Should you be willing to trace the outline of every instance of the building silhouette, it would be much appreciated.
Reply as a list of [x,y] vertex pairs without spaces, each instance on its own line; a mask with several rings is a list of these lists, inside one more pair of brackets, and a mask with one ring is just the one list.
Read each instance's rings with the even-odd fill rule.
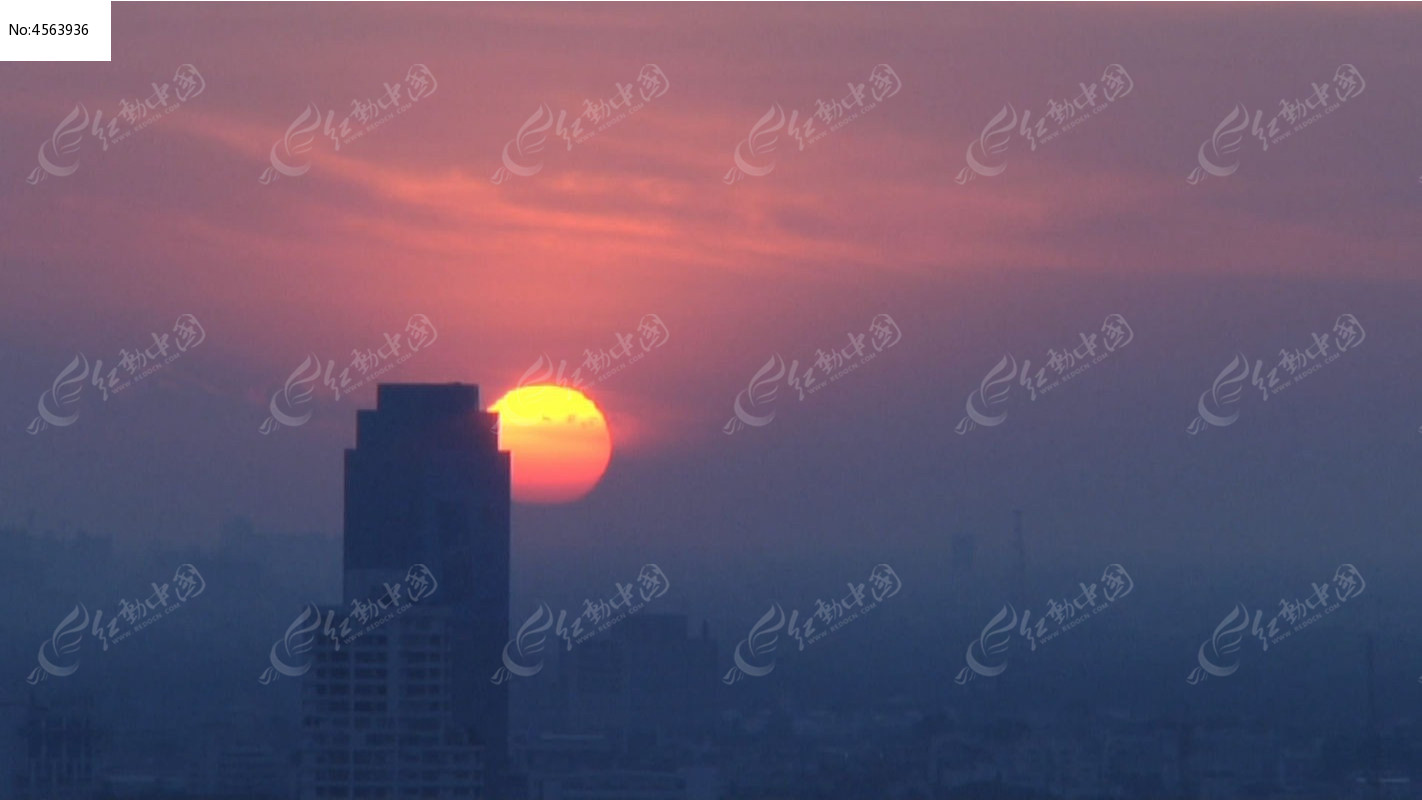
[[[321,797],[495,796],[507,762],[508,688],[488,681],[488,664],[496,663],[509,635],[510,513],[510,456],[497,448],[496,414],[481,411],[477,386],[465,384],[386,384],[377,386],[377,408],[357,412],[356,447],[345,451],[344,609],[323,609],[326,618],[361,618],[341,634],[342,646],[317,648],[315,674],[303,690],[303,724],[308,762],[302,792]],[[418,566],[438,585],[416,603],[398,596],[412,569]],[[372,622],[371,601],[379,600],[379,622]]]
[[410,605],[379,627],[366,631],[337,647],[318,648],[312,672],[302,684],[303,726],[306,738],[301,798],[431,798],[468,800],[489,797],[485,773],[486,749],[476,742],[474,731],[457,721],[453,706],[453,688],[461,679],[453,666],[452,631],[456,628],[449,608]]

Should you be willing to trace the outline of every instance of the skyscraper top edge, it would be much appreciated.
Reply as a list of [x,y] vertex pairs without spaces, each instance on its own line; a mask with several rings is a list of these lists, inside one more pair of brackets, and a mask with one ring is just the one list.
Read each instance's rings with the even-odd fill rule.
[[478,384],[449,381],[449,383],[381,383],[377,385],[377,411],[390,410],[400,412],[411,411],[440,414],[457,414],[480,410]]

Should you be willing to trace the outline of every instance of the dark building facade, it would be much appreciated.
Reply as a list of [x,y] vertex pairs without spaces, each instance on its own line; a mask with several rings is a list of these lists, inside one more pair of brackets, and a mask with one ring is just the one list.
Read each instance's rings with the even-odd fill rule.
[[387,584],[399,584],[413,565],[424,564],[438,582],[437,590],[419,604],[447,609],[450,721],[470,730],[473,745],[483,748],[491,783],[501,773],[507,751],[508,715],[507,687],[491,683],[487,674],[509,637],[511,456],[497,449],[496,414],[480,410],[478,386],[465,384],[388,384],[377,386],[377,409],[358,411],[356,447],[345,451],[344,564],[345,603],[381,594]]
[[313,673],[302,682],[302,700],[306,763],[300,797],[304,800],[332,798],[433,798],[437,800],[503,800],[503,796],[490,793],[484,777],[484,749],[473,742],[470,729],[453,719],[452,688],[459,681],[452,668],[451,631],[456,628],[449,608],[414,606],[339,647],[317,648]]

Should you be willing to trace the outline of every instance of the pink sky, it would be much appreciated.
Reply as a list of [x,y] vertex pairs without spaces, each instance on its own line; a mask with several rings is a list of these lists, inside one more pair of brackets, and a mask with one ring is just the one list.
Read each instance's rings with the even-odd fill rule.
[[[916,367],[899,366],[914,398],[958,397],[997,356],[980,348],[951,363],[964,327],[985,320],[983,296],[999,301],[1001,334],[1038,325],[1057,298],[1018,290],[1044,273],[1105,287],[1126,281],[1207,287],[1222,279],[1345,279],[1365,284],[1415,284],[1420,247],[1415,232],[1422,158],[1413,30],[1410,6],[893,6],[811,5],[601,6],[197,4],[115,4],[113,63],[0,65],[8,100],[0,110],[0,256],[4,262],[1,326],[13,363],[8,418],[17,437],[56,372],[79,350],[107,359],[188,312],[208,324],[207,350],[163,378],[235,404],[233,430],[257,427],[270,395],[309,352],[339,359],[424,313],[439,327],[439,343],[393,371],[390,380],[479,381],[492,401],[543,354],[577,363],[652,312],[667,322],[673,341],[597,389],[620,449],[662,454],[713,440],[735,394],[771,351],[811,350],[886,311],[914,321],[912,359],[956,372],[915,388]],[[1235,175],[1187,184],[1199,148],[1236,103],[1274,115],[1281,99],[1303,96],[1350,63],[1367,79],[1366,93],[1267,151],[1247,139]],[[1073,97],[1115,63],[1131,74],[1132,92],[1036,152],[1015,137],[1002,175],[957,184],[967,148],[1004,105],[1041,115],[1049,100]],[[85,133],[75,174],[27,184],[38,150],[77,103],[112,118],[121,100],[147,96],[185,63],[196,67],[207,85],[179,109],[105,151]],[[539,174],[493,183],[503,149],[540,105],[578,115],[586,98],[606,98],[650,63],[664,71],[670,87],[635,114],[569,150],[550,135]],[[305,175],[259,183],[272,148],[309,104],[345,117],[352,104],[403,80],[413,65],[425,65],[439,88],[339,152],[318,138]],[[803,116],[890,64],[903,88],[858,119],[801,151],[782,132],[770,175],[724,184],[736,147],[774,103]],[[321,411],[328,449],[342,441],[370,389]],[[1065,322],[1020,339],[1030,345],[1073,330]]]

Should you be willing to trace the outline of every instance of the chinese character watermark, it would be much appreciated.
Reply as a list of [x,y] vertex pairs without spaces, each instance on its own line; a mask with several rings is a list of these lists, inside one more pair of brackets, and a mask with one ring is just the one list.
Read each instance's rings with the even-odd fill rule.
[[[575,644],[581,644],[599,633],[604,632],[645,607],[647,603],[664,595],[669,589],[669,579],[657,564],[645,564],[633,583],[614,582],[615,592],[607,599],[585,599],[581,614],[569,618],[566,608],[561,609],[555,619],[549,605],[543,604],[521,625],[514,638],[507,643],[502,654],[503,665],[489,678],[493,684],[500,685],[516,677],[530,677],[539,673],[544,665],[541,655],[550,629],[565,642],[566,650],[571,651]],[[641,602],[633,599],[634,587]]]
[[[799,359],[793,360],[788,368],[779,353],[773,354],[752,377],[746,389],[738,393],[733,403],[733,415],[722,428],[724,433],[731,435],[747,427],[764,427],[774,420],[776,411],[773,405],[782,382],[795,391],[800,401],[872,360],[881,352],[897,344],[902,336],[900,328],[888,314],[878,314],[871,322],[867,331],[847,333],[847,346],[817,349],[813,361],[808,360],[805,369],[801,372]],[[866,341],[873,351],[866,349]]]
[[1001,425],[1007,418],[1006,404],[1015,383],[1028,392],[1030,402],[1064,384],[1132,342],[1135,333],[1121,314],[1110,314],[1103,322],[1099,332],[1079,333],[1079,343],[1061,349],[1049,348],[1043,362],[1034,374],[1031,359],[1023,359],[1020,364],[1011,354],[1004,355],[980,382],[979,387],[968,395],[965,404],[965,414],[954,430],[960,436],[980,427],[989,428]]
[[269,165],[257,178],[264,186],[282,177],[295,178],[306,174],[311,167],[310,154],[320,136],[324,136],[337,152],[411,109],[415,103],[434,94],[439,85],[430,70],[424,64],[415,64],[409,68],[403,82],[385,83],[377,96],[350,100],[350,109],[338,124],[335,120],[335,109],[328,109],[323,113],[318,105],[313,102],[289,125],[283,136],[274,143],[269,154]]
[[1367,85],[1354,65],[1344,64],[1337,68],[1331,82],[1311,84],[1310,94],[1302,98],[1280,99],[1278,112],[1264,124],[1261,110],[1251,111],[1244,103],[1240,103],[1226,115],[1197,151],[1197,165],[1185,178],[1189,184],[1194,185],[1211,176],[1222,178],[1234,174],[1239,166],[1239,152],[1247,135],[1258,139],[1261,149],[1265,151],[1338,109],[1346,102],[1362,94]]
[[258,431],[265,436],[282,427],[298,427],[308,422],[312,414],[310,409],[298,414],[298,408],[310,404],[318,380],[333,392],[336,401],[378,378],[398,364],[402,363],[437,340],[438,333],[426,314],[416,314],[409,319],[403,333],[384,333],[384,343],[373,348],[353,349],[350,363],[339,372],[335,372],[336,361],[328,359],[323,367],[321,359],[313,352],[287,378],[282,388],[274,393],[268,405],[269,416],[260,424]]
[[[384,593],[373,600],[357,598],[350,601],[352,610],[336,624],[334,608],[323,612],[317,604],[311,603],[294,619],[282,637],[275,642],[269,652],[269,665],[258,677],[259,684],[268,685],[282,676],[299,677],[309,671],[312,661],[310,655],[320,634],[328,638],[338,652],[342,645],[349,645],[435,593],[439,585],[431,571],[425,564],[414,564],[400,583],[383,583]],[[352,629],[352,620],[360,628]]]
[[206,332],[194,315],[184,313],[175,322],[171,332],[151,333],[152,343],[146,347],[140,346],[131,349],[121,349],[115,362],[105,374],[103,359],[95,359],[92,363],[81,353],[76,355],[54,380],[49,389],[40,395],[37,406],[38,414],[27,427],[27,434],[36,435],[52,426],[57,428],[70,426],[78,420],[79,411],[76,407],[86,385],[91,385],[99,391],[104,402],[150,376],[205,340]]
[[80,166],[78,155],[86,133],[98,140],[103,151],[162,119],[184,105],[189,100],[202,93],[206,85],[203,77],[192,64],[183,64],[176,71],[171,81],[160,84],[151,82],[152,92],[146,97],[120,98],[118,110],[105,121],[104,112],[98,109],[91,115],[87,107],[80,102],[56,127],[50,137],[38,148],[38,166],[30,172],[26,182],[34,186],[50,176],[63,178],[74,174]]
[[1031,609],[1025,610],[1020,616],[1012,605],[1006,605],[985,625],[977,639],[970,643],[965,652],[966,666],[956,675],[955,682],[961,686],[978,676],[994,677],[1003,673],[1008,665],[1006,654],[1014,634],[1028,641],[1030,651],[1035,652],[1039,644],[1045,644],[1109,608],[1133,590],[1135,584],[1122,565],[1112,564],[1106,567],[1099,581],[1091,584],[1079,583],[1080,593],[1073,597],[1049,598],[1046,602],[1046,609],[1033,624]]
[[747,177],[762,177],[772,172],[775,166],[775,151],[781,131],[795,140],[799,152],[844,127],[895,95],[902,89],[902,81],[889,64],[878,64],[872,69],[867,82],[847,82],[848,92],[842,98],[831,95],[829,100],[820,98],[815,101],[815,110],[802,118],[798,109],[792,109],[788,117],[780,103],[773,104],[752,126],[746,138],[733,149],[734,166],[727,171],[721,180],[729,186]]
[[1332,333],[1312,333],[1312,343],[1303,348],[1281,349],[1278,362],[1266,374],[1263,370],[1264,361],[1254,359],[1251,370],[1250,360],[1240,351],[1216,377],[1210,389],[1202,393],[1197,403],[1197,415],[1186,428],[1189,435],[1195,435],[1210,427],[1227,427],[1238,420],[1239,410],[1235,407],[1240,403],[1247,382],[1260,391],[1262,400],[1266,401],[1308,377],[1325,365],[1338,359],[1343,353],[1356,347],[1364,341],[1366,333],[1354,314],[1342,314],[1335,322]]
[[724,684],[731,685],[747,677],[764,677],[772,672],[776,664],[775,650],[782,630],[795,639],[800,651],[874,610],[884,601],[896,595],[902,588],[902,581],[889,564],[879,564],[872,569],[867,582],[847,582],[848,593],[842,598],[816,599],[814,610],[806,614],[802,622],[799,610],[793,608],[788,618],[780,603],[773,603],[767,612],[754,623],[745,639],[737,643],[733,653],[733,665],[721,679]]
[[[1196,685],[1213,676],[1219,678],[1231,676],[1239,667],[1238,655],[1246,635],[1255,636],[1264,652],[1336,610],[1349,600],[1362,594],[1366,587],[1366,581],[1352,564],[1343,564],[1337,568],[1331,582],[1311,584],[1311,594],[1301,599],[1280,598],[1278,612],[1266,622],[1262,622],[1262,610],[1254,610],[1252,614],[1247,606],[1241,603],[1228,613],[1216,627],[1211,636],[1203,642],[1197,652],[1197,665],[1186,677],[1187,684]],[[1286,628],[1281,628],[1281,619]]]
[[566,143],[565,151],[571,151],[574,144],[583,144],[644,108],[647,103],[663,96],[669,89],[669,79],[657,64],[645,64],[636,78],[637,100],[633,96],[634,84],[614,82],[614,91],[609,98],[584,99],[582,113],[570,119],[566,109],[560,109],[556,121],[548,104],[540,105],[505,145],[501,155],[502,166],[496,169],[490,180],[495,184],[501,184],[513,177],[531,177],[543,170],[542,154],[550,129]]
[[55,628],[50,638],[42,643],[37,654],[38,666],[27,676],[27,682],[33,686],[50,676],[65,677],[76,673],[80,663],[78,655],[86,633],[100,641],[102,651],[107,652],[111,644],[117,644],[181,607],[205,590],[207,584],[193,564],[183,564],[176,570],[172,579],[162,584],[150,583],[152,593],[146,597],[120,600],[116,611],[104,625],[104,609],[97,609],[92,615],[81,602]]
[[1032,110],[1024,110],[1020,116],[1014,106],[1006,104],[984,127],[978,138],[969,144],[965,155],[967,166],[960,170],[955,179],[956,184],[964,185],[978,176],[994,177],[1003,173],[1007,167],[1005,153],[1015,134],[1028,141],[1030,152],[1067,133],[1129,94],[1134,87],[1134,82],[1121,64],[1112,64],[1105,69],[1100,79],[1089,85],[1079,81],[1080,92],[1076,96],[1048,100],[1044,111],[1033,121]]

